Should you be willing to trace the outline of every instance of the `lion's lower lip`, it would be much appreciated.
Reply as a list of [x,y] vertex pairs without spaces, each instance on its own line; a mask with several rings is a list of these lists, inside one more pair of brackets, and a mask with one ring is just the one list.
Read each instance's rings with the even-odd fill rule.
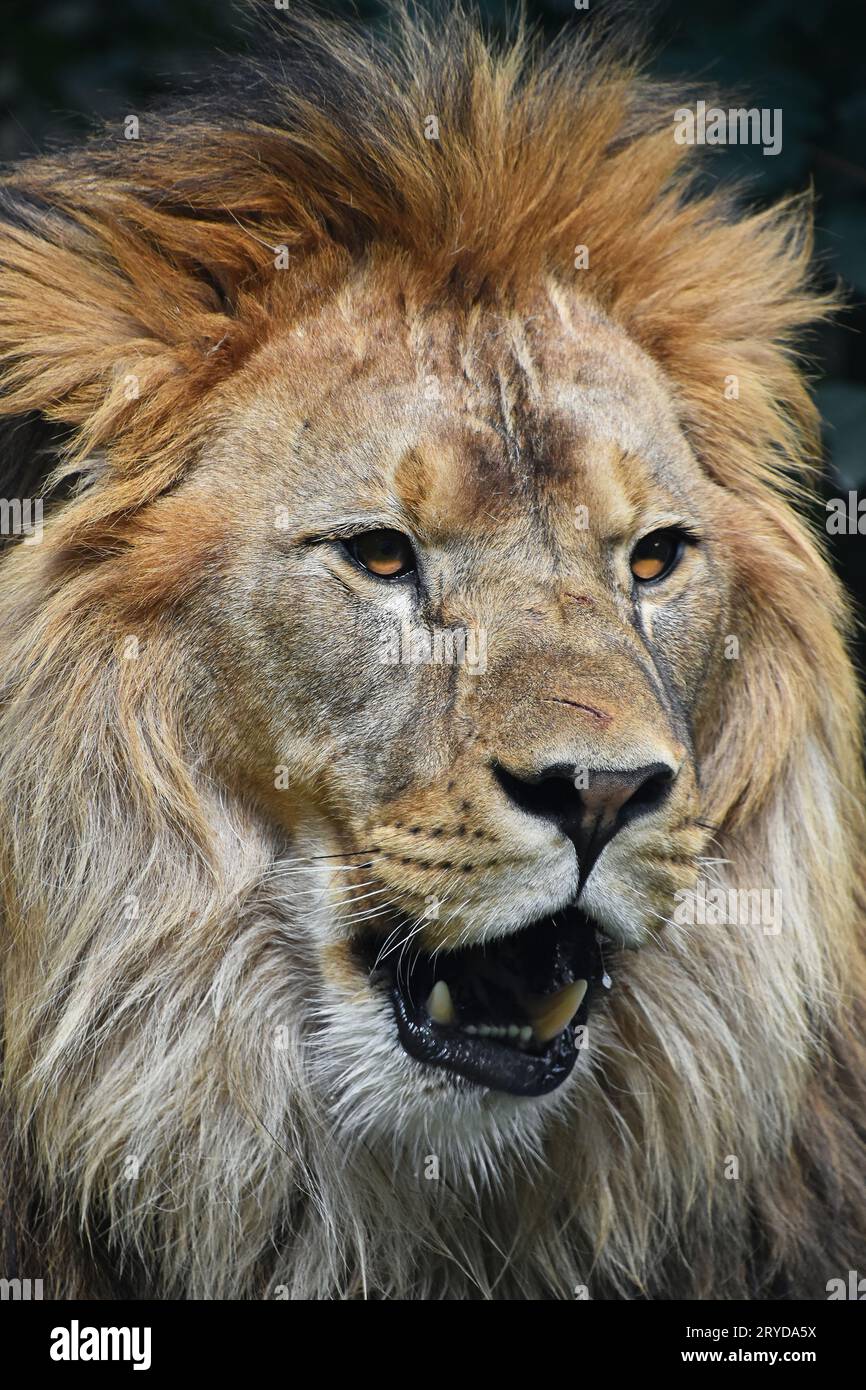
[[408,1012],[405,998],[395,989],[392,995],[400,1040],[406,1052],[416,1060],[445,1069],[479,1086],[515,1095],[538,1096],[556,1089],[569,1075],[577,1058],[576,1035],[577,1018],[563,1030],[538,1054],[534,1055],[498,1041],[467,1034],[459,1030],[435,1024],[427,1015]]
[[573,1068],[578,1053],[577,1028],[586,1021],[595,986],[604,974],[595,927],[575,905],[497,941],[456,951],[435,953],[392,951],[381,959],[372,955],[372,943],[366,947],[373,980],[387,988],[393,1004],[400,1042],[407,1053],[419,1062],[438,1067],[482,1087],[515,1095],[536,1096],[552,1091],[564,1081]]

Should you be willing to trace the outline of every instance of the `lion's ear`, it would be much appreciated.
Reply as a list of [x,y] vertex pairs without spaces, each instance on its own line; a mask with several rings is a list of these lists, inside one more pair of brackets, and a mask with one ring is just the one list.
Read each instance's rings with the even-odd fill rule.
[[0,189],[0,416],[15,420],[41,418],[63,430],[69,454],[78,459],[111,445],[111,465],[122,472],[141,468],[141,443],[152,460],[173,440],[177,457],[177,427],[226,366],[238,339],[238,320],[233,312],[231,275],[212,248],[204,229],[193,223],[186,226],[99,180],[46,175],[40,163],[25,167]]

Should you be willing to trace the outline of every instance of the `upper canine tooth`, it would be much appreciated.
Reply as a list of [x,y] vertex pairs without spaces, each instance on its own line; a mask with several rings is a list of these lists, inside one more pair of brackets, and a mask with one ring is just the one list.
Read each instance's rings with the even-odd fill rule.
[[527,1010],[532,1021],[534,1034],[537,1040],[542,1043],[548,1042],[564,1029],[578,1011],[587,989],[587,980],[578,980],[549,996],[533,996],[527,1003]]
[[456,1023],[456,1015],[449,988],[445,981],[441,980],[436,982],[425,1005],[429,1015],[435,1022],[448,1025]]

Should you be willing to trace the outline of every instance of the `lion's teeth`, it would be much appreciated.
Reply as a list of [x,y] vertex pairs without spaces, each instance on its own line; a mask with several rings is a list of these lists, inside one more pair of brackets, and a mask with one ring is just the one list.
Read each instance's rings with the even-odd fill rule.
[[[461,1031],[470,1036],[514,1041],[520,1046],[527,1044],[535,1037],[536,1041],[547,1042],[563,1029],[577,1011],[587,988],[587,981],[579,981],[550,996],[537,996],[527,1001],[528,1010],[535,1026],[514,1024],[504,1025],[482,1023],[461,1025]],[[428,1014],[438,1022],[455,1023],[453,1006],[446,986],[439,981],[427,1002]],[[443,1010],[443,1002],[448,1012],[447,1018]]]
[[579,1008],[587,989],[587,980],[578,980],[549,996],[535,997],[529,1002],[527,1010],[532,1020],[535,1037],[541,1043],[549,1042],[567,1026]]
[[456,1015],[448,984],[441,980],[435,983],[427,1001],[426,1008],[429,1015],[435,1022],[445,1025],[453,1025],[456,1021]]

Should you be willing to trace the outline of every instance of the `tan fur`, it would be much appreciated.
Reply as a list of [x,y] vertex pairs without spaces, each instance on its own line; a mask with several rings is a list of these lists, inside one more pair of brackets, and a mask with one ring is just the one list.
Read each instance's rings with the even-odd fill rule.
[[[756,215],[691,189],[695,151],[673,142],[671,101],[644,81],[630,57],[573,46],[542,56],[523,38],[499,55],[457,17],[437,36],[406,22],[386,57],[322,25],[299,23],[300,71],[322,70],[322,84],[267,78],[260,120],[193,111],[119,150],[108,141],[20,167],[0,188],[0,353],[4,415],[38,414],[70,430],[55,478],[73,491],[54,507],[41,545],[12,547],[3,562],[0,842],[6,1220],[23,1276],[45,1278],[53,1297],[129,1292],[155,1296],[561,1296],[815,1296],[864,1260],[864,967],[859,699],[845,645],[848,610],[817,542],[797,512],[815,464],[815,415],[793,352],[797,333],[829,306],[808,288],[808,210],[795,201]],[[529,770],[545,760],[611,766],[664,755],[681,769],[667,809],[606,849],[583,896],[611,943],[613,988],[591,1019],[591,1043],[567,1085],[538,1102],[484,1093],[410,1061],[351,950],[360,928],[387,936],[397,911],[414,916],[429,947],[496,938],[563,904],[576,887],[572,847],[507,807],[488,773],[492,759]],[[423,613],[370,587],[327,539],[348,521],[373,517],[412,533],[432,576]],[[782,928],[679,926],[672,905],[699,877],[726,887],[780,889]],[[487,671],[382,666],[381,640],[405,621],[416,631],[463,627],[487,634]],[[633,614],[626,596],[628,545],[676,515],[701,533],[667,590]],[[589,270],[573,269],[576,244],[590,247]]]

